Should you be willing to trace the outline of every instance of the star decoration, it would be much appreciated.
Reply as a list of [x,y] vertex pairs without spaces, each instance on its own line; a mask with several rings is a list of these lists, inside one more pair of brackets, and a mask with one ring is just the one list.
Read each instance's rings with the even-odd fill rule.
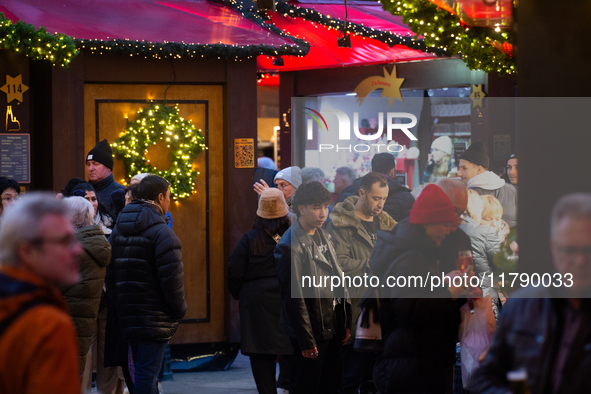
[[22,83],[22,74],[20,74],[14,78],[6,74],[6,84],[0,88],[0,92],[1,91],[7,94],[7,105],[14,100],[18,100],[19,102],[23,102],[23,93],[30,89]]
[[482,84],[478,85],[472,85],[472,92],[470,96],[472,100],[472,106],[475,107],[482,107],[482,100],[485,96],[486,98],[486,93],[483,92],[483,85]]
[[391,108],[394,98],[403,101],[401,94],[400,88],[405,79],[403,78],[397,78],[396,66],[394,66],[392,72],[388,73],[386,67],[383,68],[384,76],[374,76],[364,79],[353,91],[357,94],[357,100],[361,106],[363,101],[373,90],[382,89],[382,97],[388,97],[389,101],[389,105]]

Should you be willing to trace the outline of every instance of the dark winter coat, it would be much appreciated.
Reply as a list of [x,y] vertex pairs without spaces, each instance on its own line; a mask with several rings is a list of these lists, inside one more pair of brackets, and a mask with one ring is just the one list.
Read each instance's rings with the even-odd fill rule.
[[[408,286],[379,289],[381,293],[380,320],[384,343],[383,352],[379,354],[374,369],[374,381],[380,393],[443,393],[452,373],[452,368],[455,358],[455,345],[460,322],[460,313],[457,303],[453,301],[447,288],[439,288],[431,292],[429,287]],[[391,232],[379,232],[377,241],[370,259],[371,272],[380,278],[380,283],[385,284],[388,276],[419,276],[426,278],[428,274],[438,275],[438,250],[435,244],[427,235],[422,225],[414,225],[405,220],[396,225]]]
[[[405,218],[410,216],[410,210],[411,210],[415,200],[414,196],[411,194],[411,190],[401,185],[394,179],[386,175],[382,174],[387,179],[389,190],[388,197],[384,205],[383,211],[389,214],[391,218],[398,222]],[[362,177],[353,181],[353,184],[344,189],[341,193],[335,204],[343,201],[348,197],[355,195],[358,196]]]
[[124,189],[124,186],[116,182],[112,174],[106,178],[97,182],[90,182],[95,189],[97,198],[99,202],[106,210],[108,215],[112,218],[117,218],[116,209],[112,202],[112,198],[111,194],[118,189]]
[[439,252],[440,270],[445,274],[457,269],[457,263],[459,255],[459,251],[468,251],[472,250],[470,238],[459,226],[456,230],[448,234],[439,247]]
[[[334,264],[327,261],[314,243],[311,236],[306,233],[297,220],[285,233],[275,249],[274,258],[281,291],[282,307],[280,323],[285,332],[291,337],[296,339],[301,350],[311,349],[317,346],[317,341],[325,341],[330,340],[336,335],[344,336],[344,329],[346,324],[350,325],[350,321],[345,314],[344,306],[346,295],[346,291],[331,291],[330,282],[326,286],[302,288],[302,276],[312,277],[316,283],[324,276],[337,276],[342,277],[343,273],[338,265],[335,251],[329,234],[320,228],[315,230],[320,233],[323,242],[328,244],[328,252]],[[341,298],[340,304],[335,309],[333,300],[337,297]]]
[[105,276],[106,268],[111,258],[111,247],[100,227],[97,224],[76,229],[76,236],[83,249],[79,265],[81,280],[63,293],[75,326],[78,344],[80,371],[82,374],[85,364],[85,357],[91,345],[92,336],[96,331],[96,320],[98,313]]
[[[241,339],[241,351],[245,354],[292,354],[292,348],[288,337],[281,329],[279,325],[281,306],[281,299],[273,253],[277,244],[266,231],[253,229],[243,236],[230,256],[228,271],[228,288],[233,297],[239,301]],[[262,252],[255,252],[254,248],[255,242],[259,237],[263,237],[265,247]]]
[[134,200],[121,211],[116,225],[109,239],[112,246],[112,261],[107,271],[107,293],[115,300],[123,337],[127,339],[163,341],[169,341],[176,331],[179,320],[184,317],[187,309],[185,302],[183,264],[181,260],[181,244],[179,239],[167,225],[165,217],[144,201]]
[[[549,289],[541,286],[537,288],[526,288],[514,293],[507,301],[503,308],[498,327],[486,355],[479,368],[472,374],[470,392],[482,394],[504,394],[511,391],[506,376],[506,372],[525,368],[531,393],[552,393],[552,381],[558,346],[561,342],[565,308],[572,308],[567,303],[568,299],[550,297],[558,297]],[[579,311],[581,318],[579,329],[575,336],[563,368],[560,387],[556,394],[581,394],[591,392],[591,306],[590,299],[583,299]]]

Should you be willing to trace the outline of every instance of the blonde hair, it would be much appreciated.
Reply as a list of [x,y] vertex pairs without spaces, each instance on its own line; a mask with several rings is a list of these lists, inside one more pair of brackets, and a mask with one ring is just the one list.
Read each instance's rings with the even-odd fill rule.
[[429,180],[429,182],[433,183],[438,181],[447,177],[449,173],[449,164],[451,160],[451,155],[447,154],[442,158],[441,162],[438,166],[435,162]]
[[489,220],[493,219],[497,216],[503,216],[503,209],[498,199],[491,195],[482,195],[481,197],[483,204],[482,218]]
[[467,210],[471,218],[475,220],[477,224],[480,224],[483,208],[483,202],[478,193],[472,189],[468,189],[468,201]]

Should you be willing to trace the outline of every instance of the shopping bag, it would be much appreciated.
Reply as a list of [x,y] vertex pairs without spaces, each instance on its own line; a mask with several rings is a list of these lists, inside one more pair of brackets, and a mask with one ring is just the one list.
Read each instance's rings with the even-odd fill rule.
[[461,347],[460,353],[461,361],[462,382],[464,388],[469,388],[470,378],[472,374],[479,365],[479,358],[482,353],[486,351],[496,328],[496,324],[492,307],[492,300],[488,297],[474,299],[474,306],[473,311],[467,302],[461,309],[461,316],[462,320],[459,331],[459,336]]

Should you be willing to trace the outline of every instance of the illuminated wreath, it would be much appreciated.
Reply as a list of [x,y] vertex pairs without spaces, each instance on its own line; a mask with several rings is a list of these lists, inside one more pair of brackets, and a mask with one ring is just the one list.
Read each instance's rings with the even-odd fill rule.
[[[129,122],[123,135],[111,145],[117,159],[123,160],[127,177],[131,178],[138,173],[148,173],[160,175],[170,182],[171,199],[187,199],[192,193],[198,172],[192,170],[193,161],[206,148],[202,133],[187,120],[180,117],[177,107],[167,107],[163,105],[152,104],[149,108],[140,109],[136,120]],[[170,158],[173,166],[167,170],[160,170],[150,164],[146,156],[149,148],[160,141],[164,141],[171,150]]]

